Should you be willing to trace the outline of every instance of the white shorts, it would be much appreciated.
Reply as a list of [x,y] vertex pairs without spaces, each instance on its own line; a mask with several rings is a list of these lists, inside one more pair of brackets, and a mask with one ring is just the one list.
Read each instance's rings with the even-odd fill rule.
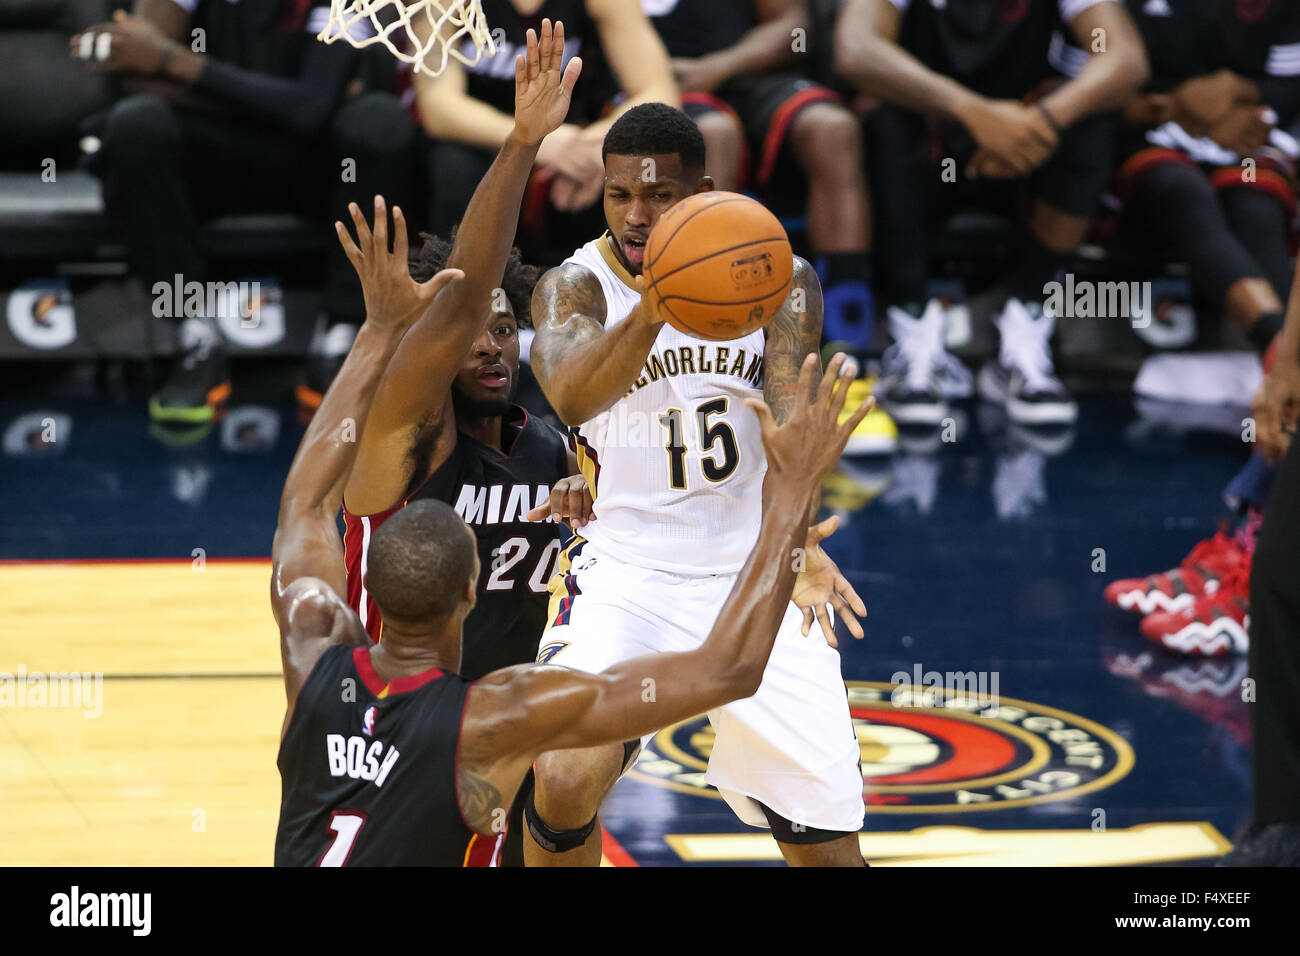
[[[717,788],[743,823],[761,828],[769,825],[756,800],[794,824],[832,831],[858,831],[864,822],[859,746],[850,716],[838,651],[828,646],[816,624],[807,638],[801,634],[802,614],[793,604],[788,606],[758,693],[708,712],[716,734],[705,779]],[[579,538],[566,548],[551,584],[550,621],[539,643],[539,661],[597,674],[620,662],[648,654],[688,651],[703,644],[737,577],[733,574],[686,575],[637,567],[598,552],[593,544]]]

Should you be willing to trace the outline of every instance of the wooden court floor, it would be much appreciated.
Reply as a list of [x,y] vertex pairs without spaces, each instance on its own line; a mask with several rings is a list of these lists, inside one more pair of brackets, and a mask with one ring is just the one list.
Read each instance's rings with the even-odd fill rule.
[[[26,698],[0,705],[0,865],[269,865],[280,797],[275,759],[284,702],[276,633],[266,597],[269,573],[266,561],[152,562],[128,562],[0,564],[0,593],[6,626],[0,632],[0,674],[27,674]],[[36,674],[103,674],[66,688],[55,707],[56,683],[36,681]],[[42,682],[48,689],[43,707],[34,688]]]

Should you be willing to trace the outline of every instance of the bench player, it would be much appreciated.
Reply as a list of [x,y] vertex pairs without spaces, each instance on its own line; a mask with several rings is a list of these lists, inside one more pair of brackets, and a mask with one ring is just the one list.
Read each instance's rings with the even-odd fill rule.
[[[817,277],[807,262],[796,257],[792,297],[766,328],[727,343],[703,342],[664,325],[642,302],[639,278],[647,239],[659,216],[688,195],[713,188],[704,172],[705,144],[687,115],[663,104],[644,104],[626,112],[610,129],[604,143],[606,232],[540,280],[532,304],[537,332],[530,358],[544,393],[571,432],[600,517],[565,549],[564,576],[553,585],[558,600],[538,660],[601,674],[643,654],[697,648],[758,535],[765,456],[757,422],[740,407],[759,393],[782,421],[802,400],[796,384],[802,362],[819,347],[823,303]],[[826,642],[806,640],[797,607],[788,608],[762,686],[754,697],[710,712],[716,736],[706,776],[745,823],[771,829],[788,863],[862,865],[856,834],[864,822],[859,747],[848,709],[838,654]],[[638,740],[625,745],[551,751],[537,761],[535,794],[525,807],[525,857],[528,865],[595,865],[600,856],[599,804],[639,752]],[[849,611],[866,612],[836,569],[837,582],[821,595],[861,634]],[[648,424],[651,440],[625,441],[619,426],[638,419]],[[822,561],[815,529],[809,543],[810,560]],[[830,623],[824,602],[814,610],[829,636]]]
[[[272,555],[271,603],[279,628],[287,700],[278,764],[282,779],[282,799],[275,851],[276,865],[463,865],[481,839],[493,840],[530,766],[544,749],[585,747],[622,740],[756,691],[790,597],[807,511],[819,482],[834,466],[867,405],[837,426],[850,381],[837,355],[810,401],[799,401],[782,427],[762,401],[750,399],[770,463],[762,487],[762,529],[704,644],[681,653],[641,656],[596,676],[558,667],[523,665],[502,669],[474,683],[458,674],[464,620],[476,601],[480,566],[473,534],[448,504],[432,499],[414,502],[390,518],[375,534],[365,581],[387,623],[376,645],[341,595],[345,575],[334,524],[357,444],[346,439],[348,426],[366,419],[380,376],[411,320],[382,313],[370,314],[305,436],[286,481]],[[456,270],[435,275],[430,312],[447,320],[466,309]],[[810,357],[800,373],[800,395],[811,395],[817,363]],[[376,220],[376,238],[386,243],[386,216]],[[529,43],[529,72],[536,72],[537,48]],[[540,71],[549,82],[558,68]]]

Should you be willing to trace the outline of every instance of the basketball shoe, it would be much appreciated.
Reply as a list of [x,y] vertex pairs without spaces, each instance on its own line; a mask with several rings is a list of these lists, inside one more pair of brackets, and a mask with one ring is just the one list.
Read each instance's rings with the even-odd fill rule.
[[1143,619],[1140,629],[1147,638],[1169,650],[1189,656],[1213,657],[1246,652],[1249,647],[1249,610],[1248,605],[1250,562],[1246,561],[1227,572],[1220,580],[1214,593],[1201,596],[1189,609],[1171,612],[1162,611],[1154,612]]
[[1155,612],[1180,612],[1191,608],[1199,597],[1215,593],[1223,576],[1243,562],[1248,562],[1248,555],[1240,543],[1220,530],[1212,537],[1199,542],[1183,559],[1177,568],[1140,578],[1121,579],[1110,583],[1104,591],[1105,600],[1117,607],[1145,615]]
[[887,311],[891,335],[895,342],[883,353],[880,397],[894,419],[902,425],[938,425],[948,413],[947,399],[967,397],[971,394],[971,379],[968,369],[944,348],[945,314],[941,301],[933,298],[918,316],[916,308],[889,307]]
[[1055,374],[1049,344],[1055,321],[1054,315],[1034,303],[1026,304],[1015,298],[1009,298],[1000,316],[995,320],[1000,336],[999,359],[985,362],[978,379],[980,395],[986,400],[1004,406],[1011,421],[1029,425],[1071,424],[1077,419],[1077,405]]
[[209,423],[214,419],[217,409],[229,398],[231,391],[229,364],[219,336],[211,322],[188,317],[182,325],[180,336],[182,353],[163,386],[149,401],[149,412],[153,421],[185,425]]

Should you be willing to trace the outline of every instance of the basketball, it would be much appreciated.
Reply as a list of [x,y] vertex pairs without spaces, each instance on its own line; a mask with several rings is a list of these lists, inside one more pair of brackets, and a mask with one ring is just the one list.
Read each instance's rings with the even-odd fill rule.
[[661,318],[683,333],[707,340],[733,340],[765,326],[789,296],[793,272],[793,254],[787,235],[777,217],[760,203],[737,193],[714,191],[695,194],[672,207],[661,218],[649,235],[645,256],[645,292]]

